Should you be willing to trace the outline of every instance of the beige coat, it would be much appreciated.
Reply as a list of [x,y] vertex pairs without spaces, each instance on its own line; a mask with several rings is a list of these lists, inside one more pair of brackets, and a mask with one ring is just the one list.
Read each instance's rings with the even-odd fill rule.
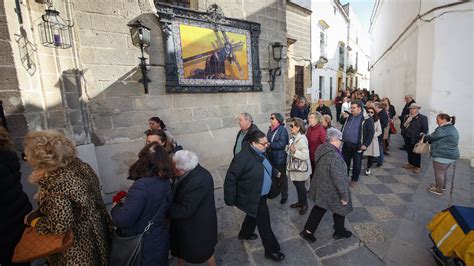
[[377,120],[374,124],[375,131],[373,139],[371,143],[367,149],[364,153],[364,155],[376,157],[380,156],[379,144],[378,137],[379,136],[382,134],[381,123],[380,125],[380,120]]
[[[294,144],[296,150],[293,156],[297,158],[302,160],[306,160],[308,165],[308,171],[306,172],[288,172],[287,170],[287,175],[290,179],[292,181],[304,181],[308,180],[312,173],[309,152],[308,141],[305,135],[298,133],[297,135],[290,139],[289,144],[290,145]],[[288,147],[288,159],[291,152],[289,148]]]

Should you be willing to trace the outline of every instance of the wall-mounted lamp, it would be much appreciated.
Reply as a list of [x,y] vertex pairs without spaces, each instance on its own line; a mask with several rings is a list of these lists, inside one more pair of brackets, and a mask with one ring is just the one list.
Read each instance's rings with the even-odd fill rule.
[[269,69],[270,79],[270,90],[273,91],[274,89],[275,81],[275,77],[277,76],[281,76],[281,68],[280,63],[282,59],[283,55],[283,46],[280,42],[276,42],[272,44],[270,44],[272,56],[275,61],[276,61],[277,65],[275,68],[271,68]]
[[140,67],[142,74],[142,79],[139,80],[144,86],[145,93],[148,94],[148,83],[152,81],[146,76],[148,71],[146,61],[147,57],[144,57],[144,48],[150,46],[150,35],[151,29],[143,25],[140,20],[136,20],[135,22],[127,25],[130,29],[130,32],[133,45],[140,48],[141,52],[141,57],[139,57],[140,61]]
[[61,17],[59,12],[55,10],[53,6],[49,6],[45,11],[46,12],[42,17],[42,21],[39,25],[40,39],[43,46],[47,47],[56,48],[60,48],[64,49],[72,47],[72,34],[71,29],[73,25],[71,21],[65,20]]

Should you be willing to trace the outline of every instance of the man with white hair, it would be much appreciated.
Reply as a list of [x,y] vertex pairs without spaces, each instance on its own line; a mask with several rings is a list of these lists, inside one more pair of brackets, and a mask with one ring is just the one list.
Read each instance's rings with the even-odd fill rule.
[[237,134],[236,139],[233,150],[233,154],[235,155],[238,153],[243,149],[247,148],[249,144],[248,139],[248,137],[252,132],[259,131],[258,127],[254,124],[253,125],[253,120],[252,116],[248,113],[241,113],[238,118],[238,122],[240,129],[240,130]]
[[173,256],[178,257],[178,266],[185,265],[185,261],[189,263],[198,264],[206,262],[211,266],[216,265],[214,255],[214,249],[217,242],[217,218],[214,197],[214,188],[212,175],[206,169],[199,165],[197,154],[188,150],[181,150],[174,153],[173,160],[175,164],[175,173],[177,177],[173,185],[172,192],[172,202],[169,212],[169,217],[171,221],[170,228],[170,248]]

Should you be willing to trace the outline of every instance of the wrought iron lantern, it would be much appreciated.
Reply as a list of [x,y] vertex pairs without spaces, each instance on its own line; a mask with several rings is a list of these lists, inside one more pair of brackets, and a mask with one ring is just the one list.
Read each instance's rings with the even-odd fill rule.
[[284,47],[280,42],[276,42],[272,44],[270,44],[271,48],[271,53],[273,58],[276,62],[277,63],[277,67],[269,69],[270,75],[270,90],[272,91],[274,90],[275,80],[276,76],[281,76],[281,72],[280,61],[282,60],[283,56],[283,47]]
[[148,71],[146,62],[147,58],[144,55],[144,48],[150,46],[150,35],[151,29],[143,25],[140,20],[136,20],[135,22],[127,25],[130,29],[130,32],[133,45],[140,48],[141,52],[141,57],[139,57],[140,61],[140,67],[142,74],[142,79],[139,80],[144,86],[145,93],[148,94],[148,83],[152,81],[146,76]]
[[42,17],[42,21],[39,25],[40,39],[43,46],[48,47],[66,49],[72,47],[72,34],[71,29],[73,26],[72,22],[65,20],[61,18],[60,13],[51,6],[50,6],[44,11],[46,12]]

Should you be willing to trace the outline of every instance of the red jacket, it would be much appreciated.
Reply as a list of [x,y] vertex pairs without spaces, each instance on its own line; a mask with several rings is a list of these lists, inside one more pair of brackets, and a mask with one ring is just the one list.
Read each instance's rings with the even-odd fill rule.
[[326,139],[326,129],[320,124],[318,124],[314,126],[309,126],[306,133],[306,136],[308,140],[310,156],[311,161],[314,161],[314,157],[316,149],[322,144],[325,143]]

